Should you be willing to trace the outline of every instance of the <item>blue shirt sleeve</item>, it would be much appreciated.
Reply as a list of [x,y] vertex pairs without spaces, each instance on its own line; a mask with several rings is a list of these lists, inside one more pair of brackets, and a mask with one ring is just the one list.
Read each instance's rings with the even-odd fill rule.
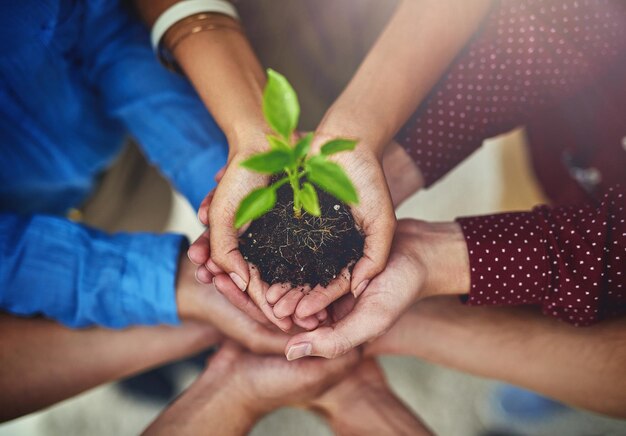
[[95,1],[89,3],[86,28],[99,30],[90,33],[83,43],[86,61],[85,66],[90,81],[99,89],[105,104],[105,109],[111,116],[121,120],[140,144],[148,157],[192,204],[197,209],[201,201],[214,186],[213,176],[226,162],[228,147],[225,137],[191,86],[185,78],[167,70],[158,62],[150,46],[147,29],[133,16],[114,1]]
[[122,328],[134,325],[178,324],[175,290],[176,272],[181,245],[185,242],[184,237],[170,234],[160,235],[141,233],[110,235],[61,218],[40,215],[22,216],[11,214],[0,214],[0,308],[16,315],[43,315],[73,328],[97,325],[110,328]]

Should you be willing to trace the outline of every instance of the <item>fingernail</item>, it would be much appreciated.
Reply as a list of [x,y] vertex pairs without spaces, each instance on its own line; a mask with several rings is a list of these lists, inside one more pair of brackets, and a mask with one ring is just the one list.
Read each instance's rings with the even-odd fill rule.
[[199,268],[197,268],[195,273],[195,277],[198,282],[205,284],[207,283],[207,280],[202,278],[201,276],[203,273],[201,269]]
[[369,280],[365,280],[359,284],[353,293],[354,297],[357,298],[360,296],[369,284]]
[[229,275],[232,280],[241,291],[245,292],[247,285],[243,279],[237,274],[233,272],[232,271]]
[[286,355],[287,361],[292,361],[306,356],[310,356],[312,352],[312,345],[309,343],[300,343],[290,347]]

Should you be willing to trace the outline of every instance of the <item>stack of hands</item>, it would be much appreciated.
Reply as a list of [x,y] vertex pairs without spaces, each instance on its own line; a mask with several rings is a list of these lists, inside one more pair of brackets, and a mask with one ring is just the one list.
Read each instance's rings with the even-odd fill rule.
[[296,406],[323,416],[335,433],[342,435],[367,434],[419,435],[432,434],[391,392],[379,367],[372,359],[360,360],[359,352],[353,351],[342,357],[334,360],[310,359],[289,363],[282,357],[260,356],[245,351],[233,342],[227,341],[210,361],[206,370],[187,391],[146,430],[145,434],[244,434],[261,418],[274,410],[284,406]]
[[467,293],[469,289],[469,261],[462,231],[457,223],[429,223],[408,219],[396,222],[393,207],[407,190],[406,182],[392,183],[389,190],[385,174],[402,165],[402,161],[391,156],[385,171],[380,158],[370,153],[354,151],[341,163],[355,182],[362,201],[351,211],[365,236],[364,254],[351,271],[346,270],[327,286],[302,287],[294,288],[286,283],[264,283],[257,269],[245,261],[238,249],[238,235],[232,224],[236,205],[250,190],[249,186],[261,185],[265,180],[237,165],[238,157],[233,158],[228,167],[217,175],[218,187],[206,197],[199,210],[199,218],[208,228],[192,245],[187,253],[197,268],[195,275],[199,282],[214,285],[233,305],[254,320],[264,325],[272,325],[290,335],[284,353],[289,360],[310,356],[334,358],[380,336],[391,328],[397,319],[414,303],[429,296]]

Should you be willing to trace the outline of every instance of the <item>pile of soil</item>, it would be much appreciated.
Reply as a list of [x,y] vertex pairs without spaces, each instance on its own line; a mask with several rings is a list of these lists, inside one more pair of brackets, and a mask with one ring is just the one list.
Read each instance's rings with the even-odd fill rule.
[[318,284],[326,287],[346,266],[350,270],[363,255],[364,239],[363,235],[357,227],[350,211],[346,205],[323,191],[317,189],[322,216],[316,218],[303,210],[300,218],[295,218],[293,210],[293,196],[290,185],[286,184],[277,190],[277,204],[273,210],[253,222],[240,238],[239,247],[245,259],[255,265],[259,269],[262,279],[268,283],[289,283],[295,287],[307,284],[313,287]]

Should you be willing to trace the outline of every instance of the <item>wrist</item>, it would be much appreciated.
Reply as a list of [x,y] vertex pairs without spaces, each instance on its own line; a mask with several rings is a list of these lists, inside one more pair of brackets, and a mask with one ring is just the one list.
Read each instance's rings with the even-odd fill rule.
[[382,161],[382,157],[386,148],[390,143],[394,133],[389,130],[382,120],[372,117],[368,110],[359,109],[359,101],[352,104],[342,103],[337,102],[327,112],[317,128],[316,134],[331,139],[338,137],[348,137],[358,140],[357,149],[358,151],[365,149],[372,152]]
[[272,134],[272,131],[260,114],[260,118],[256,117],[250,117],[246,118],[242,117],[230,123],[224,130],[225,135],[229,144],[231,154],[239,154],[246,155],[268,151],[267,135]]
[[418,222],[419,229],[416,242],[417,246],[416,251],[418,257],[426,272],[426,278],[421,296],[425,297],[439,295],[461,295],[469,293],[470,285],[470,268],[466,242],[460,226],[456,222],[434,223]]
[[195,272],[196,268],[185,255],[186,249],[182,249],[180,254],[176,282],[176,299],[178,315],[181,320],[201,320],[203,316],[199,313],[201,306],[200,300],[203,285],[197,282],[195,278]]

